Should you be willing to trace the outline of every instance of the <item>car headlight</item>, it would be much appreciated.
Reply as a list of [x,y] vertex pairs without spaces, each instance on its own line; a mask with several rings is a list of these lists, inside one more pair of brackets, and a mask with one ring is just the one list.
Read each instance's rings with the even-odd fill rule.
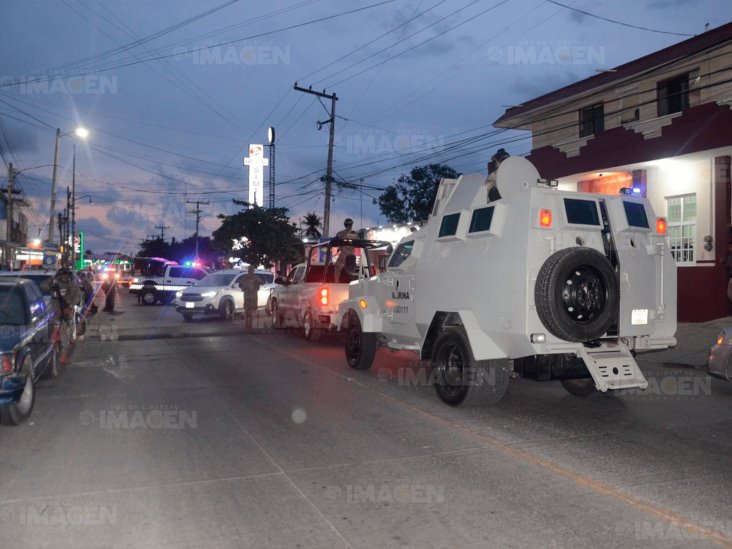
[[182,291],[177,291],[175,294],[176,297],[178,298],[182,297],[183,293]]
[[217,293],[217,291],[210,291],[206,292],[203,292],[201,295],[202,297],[207,298],[214,297]]

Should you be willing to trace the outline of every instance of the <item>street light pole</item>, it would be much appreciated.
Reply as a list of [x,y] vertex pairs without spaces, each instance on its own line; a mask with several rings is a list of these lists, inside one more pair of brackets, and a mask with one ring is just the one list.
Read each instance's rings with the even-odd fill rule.
[[75,269],[76,263],[75,236],[76,232],[75,225],[75,203],[76,199],[75,192],[75,173],[76,151],[76,142],[73,145],[72,175],[71,207],[71,258],[72,269]]
[[56,188],[58,165],[59,144],[60,144],[61,133],[59,128],[57,128],[56,133],[54,155],[53,170],[51,192],[48,238],[49,244],[52,244],[54,236],[54,230],[55,214],[54,216],[56,200]]

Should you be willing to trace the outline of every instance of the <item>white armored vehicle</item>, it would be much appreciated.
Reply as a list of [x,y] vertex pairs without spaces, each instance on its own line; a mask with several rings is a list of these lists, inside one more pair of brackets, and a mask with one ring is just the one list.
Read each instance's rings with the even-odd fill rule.
[[402,240],[391,255],[386,271],[372,278],[350,283],[349,298],[339,306],[339,327],[346,332],[346,358],[351,367],[362,370],[370,369],[378,344],[397,350],[412,350],[432,362],[432,378],[440,399],[451,405],[472,405],[500,401],[511,377],[519,375],[539,380],[559,379],[569,392],[580,395],[596,390],[647,388],[647,383],[634,358],[636,352],[663,349],[676,344],[676,266],[669,249],[665,219],[656,217],[648,200],[631,194],[605,195],[559,191],[555,182],[542,180],[532,163],[520,156],[504,159],[494,176],[500,199],[489,202],[485,176],[475,174],[441,182],[428,225]]

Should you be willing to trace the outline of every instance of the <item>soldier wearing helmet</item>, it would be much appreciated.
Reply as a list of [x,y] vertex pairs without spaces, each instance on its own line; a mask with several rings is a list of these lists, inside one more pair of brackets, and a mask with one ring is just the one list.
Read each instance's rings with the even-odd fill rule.
[[73,306],[80,306],[82,302],[82,294],[79,286],[74,279],[72,271],[67,268],[62,268],[57,271],[52,284],[52,297],[50,305],[50,309],[59,323],[61,346],[61,353],[60,362],[67,365],[70,361],[70,347],[73,332],[72,323],[74,320]]
[[[339,284],[342,271],[346,267],[347,258],[352,255],[355,259],[355,251],[353,246],[341,246],[339,249],[339,253],[334,268],[334,282]],[[355,239],[359,237],[353,230],[353,220],[347,217],[344,221],[344,228],[335,235],[337,239]]]

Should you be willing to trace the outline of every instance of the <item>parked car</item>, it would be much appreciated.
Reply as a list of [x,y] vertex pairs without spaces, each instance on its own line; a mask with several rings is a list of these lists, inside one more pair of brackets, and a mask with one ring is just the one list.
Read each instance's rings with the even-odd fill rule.
[[724,328],[717,338],[715,344],[711,347],[707,362],[707,369],[710,375],[732,382],[732,363],[730,359],[732,355],[732,326]]
[[43,295],[46,305],[50,304],[51,296],[51,288],[55,272],[54,270],[31,270],[27,271],[0,271],[0,277],[16,277],[31,280],[36,283]]
[[29,417],[34,407],[36,395],[35,388],[36,381],[46,372],[51,377],[58,375],[58,359],[59,349],[53,338],[54,324],[40,290],[37,285],[27,279],[3,277],[0,281],[0,423],[7,425],[17,425]]
[[[243,293],[239,287],[239,280],[247,273],[239,269],[228,269],[211,273],[191,287],[176,292],[176,311],[181,313],[185,321],[191,321],[195,315],[218,315],[225,319],[231,319],[235,314],[244,310],[244,300]],[[258,293],[258,307],[265,308],[274,284],[274,275],[270,271],[258,270],[254,272],[262,283]]]

